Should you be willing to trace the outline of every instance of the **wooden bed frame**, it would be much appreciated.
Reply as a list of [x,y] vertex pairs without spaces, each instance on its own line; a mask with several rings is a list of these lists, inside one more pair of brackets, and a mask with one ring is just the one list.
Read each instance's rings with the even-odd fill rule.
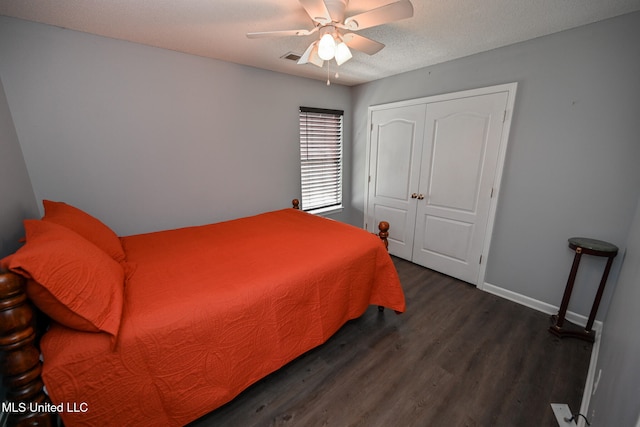
[[[3,377],[3,384],[7,392],[5,405],[12,405],[13,411],[9,411],[8,426],[56,426],[55,411],[45,411],[50,402],[43,388],[44,384],[41,377],[42,365],[39,347],[39,339],[46,329],[49,319],[30,302],[25,291],[25,280],[22,276],[0,269],[0,372]],[[379,224],[379,237],[388,249],[389,223],[382,220]],[[299,209],[299,200],[295,198],[292,202],[294,209]],[[384,307],[378,307],[381,312]]]

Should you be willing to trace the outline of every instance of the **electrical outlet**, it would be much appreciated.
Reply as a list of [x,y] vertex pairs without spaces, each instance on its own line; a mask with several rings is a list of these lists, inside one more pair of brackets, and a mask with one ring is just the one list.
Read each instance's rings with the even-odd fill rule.
[[566,404],[552,403],[551,406],[559,426],[560,427],[574,427],[577,425],[572,421],[567,421],[572,419],[573,416],[568,405]]

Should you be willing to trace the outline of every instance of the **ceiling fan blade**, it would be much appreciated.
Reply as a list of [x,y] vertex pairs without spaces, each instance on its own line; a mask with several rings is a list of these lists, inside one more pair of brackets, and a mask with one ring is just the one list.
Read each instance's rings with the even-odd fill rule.
[[385,45],[381,43],[359,35],[352,33],[347,33],[342,36],[343,41],[347,44],[348,47],[369,54],[367,55],[372,55],[380,51]]
[[304,36],[309,35],[317,31],[318,31],[318,27],[315,27],[311,30],[302,29],[296,30],[270,31],[260,32],[254,32],[248,33],[245,35],[249,38],[277,37],[292,36]]
[[359,30],[384,24],[390,22],[413,17],[413,7],[410,0],[401,0],[396,2],[352,16],[346,19],[344,23],[345,27],[351,30]]
[[318,55],[317,51],[317,47],[318,41],[316,41],[309,45],[309,46],[300,58],[296,64],[302,64],[311,63],[319,67],[322,67],[324,62]]
[[299,0],[300,3],[306,11],[312,20],[321,24],[329,24],[332,20],[329,11],[324,2],[324,0]]

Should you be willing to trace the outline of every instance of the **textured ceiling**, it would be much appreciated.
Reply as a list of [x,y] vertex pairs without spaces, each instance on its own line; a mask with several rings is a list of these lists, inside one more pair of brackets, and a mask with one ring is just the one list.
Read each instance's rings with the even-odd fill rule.
[[[322,69],[310,64],[300,65],[281,57],[291,52],[301,54],[318,35],[298,37],[247,39],[246,32],[313,28],[313,24],[297,0],[4,0],[0,0],[0,14],[128,41],[320,80],[327,79],[327,66]],[[332,60],[331,79],[334,84],[354,85],[564,30],[631,12],[640,9],[640,0],[412,0],[415,12],[412,18],[362,30],[360,34],[385,44],[386,48],[372,56],[356,51],[353,58],[339,68],[339,79],[334,78],[336,66]],[[346,17],[384,5],[394,0],[350,0]]]

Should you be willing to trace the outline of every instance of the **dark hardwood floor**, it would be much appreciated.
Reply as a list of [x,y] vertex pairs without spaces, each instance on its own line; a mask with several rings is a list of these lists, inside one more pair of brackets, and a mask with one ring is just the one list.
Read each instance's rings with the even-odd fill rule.
[[400,259],[394,258],[407,297],[407,312],[401,315],[371,307],[362,317],[347,324],[325,344],[307,353],[251,387],[230,403],[192,423],[192,427],[217,426],[459,426],[558,426],[549,403],[567,403],[574,412],[579,410],[590,358],[591,344],[572,338],[559,339],[548,332],[549,316],[476,289],[475,287]]

